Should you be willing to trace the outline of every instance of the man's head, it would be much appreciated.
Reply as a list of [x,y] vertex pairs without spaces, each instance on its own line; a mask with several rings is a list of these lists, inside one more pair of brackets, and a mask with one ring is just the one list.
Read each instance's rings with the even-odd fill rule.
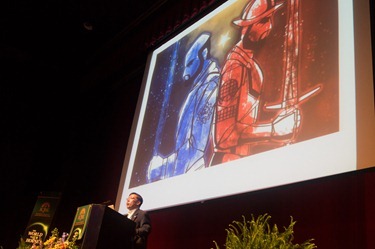
[[130,193],[127,199],[126,205],[128,209],[129,210],[139,209],[143,202],[143,200],[142,196],[137,193],[133,192],[134,193]]

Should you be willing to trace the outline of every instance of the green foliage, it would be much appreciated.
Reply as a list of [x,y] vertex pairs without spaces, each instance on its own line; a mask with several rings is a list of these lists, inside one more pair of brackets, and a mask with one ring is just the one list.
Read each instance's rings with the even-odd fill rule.
[[[253,213],[251,221],[246,220],[245,216],[243,216],[243,221],[233,221],[226,230],[227,234],[225,245],[224,245],[226,249],[270,249],[274,248],[281,249],[312,249],[317,247],[313,242],[312,244],[313,239],[309,239],[301,244],[293,244],[293,235],[295,222],[291,216],[291,222],[287,228],[284,227],[284,231],[280,232],[276,224],[271,227],[269,223],[271,216],[267,214],[261,215],[255,219]],[[215,241],[214,241],[216,249],[221,249]]]
[[31,246],[28,245],[22,237],[21,236],[18,247],[16,248],[19,249],[30,249]]

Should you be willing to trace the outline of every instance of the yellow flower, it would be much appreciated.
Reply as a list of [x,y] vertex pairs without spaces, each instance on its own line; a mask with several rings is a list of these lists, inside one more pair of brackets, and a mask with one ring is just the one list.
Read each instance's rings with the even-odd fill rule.
[[50,245],[51,244],[55,242],[56,238],[57,237],[51,237],[46,241],[44,242],[44,246]]

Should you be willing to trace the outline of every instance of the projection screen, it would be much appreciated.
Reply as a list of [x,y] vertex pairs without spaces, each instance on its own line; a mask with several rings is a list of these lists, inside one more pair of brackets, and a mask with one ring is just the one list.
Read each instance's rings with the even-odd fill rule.
[[126,199],[129,193],[138,191],[144,198],[143,210],[152,210],[221,197],[308,180],[375,166],[375,157],[370,150],[375,149],[373,86],[369,7],[365,0],[357,1],[356,6],[350,0],[322,1],[289,0],[267,5],[267,1],[231,1],[226,2],[150,53],[125,158],[115,209],[122,213],[126,212]]

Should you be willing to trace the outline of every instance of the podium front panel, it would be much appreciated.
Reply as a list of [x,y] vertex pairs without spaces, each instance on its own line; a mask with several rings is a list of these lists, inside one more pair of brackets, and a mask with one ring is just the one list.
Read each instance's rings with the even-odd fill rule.
[[92,204],[91,209],[90,216],[83,236],[82,243],[80,247],[82,249],[109,249],[114,248],[131,249],[132,241],[135,231],[135,223],[127,218],[116,211],[104,205],[96,204]]

